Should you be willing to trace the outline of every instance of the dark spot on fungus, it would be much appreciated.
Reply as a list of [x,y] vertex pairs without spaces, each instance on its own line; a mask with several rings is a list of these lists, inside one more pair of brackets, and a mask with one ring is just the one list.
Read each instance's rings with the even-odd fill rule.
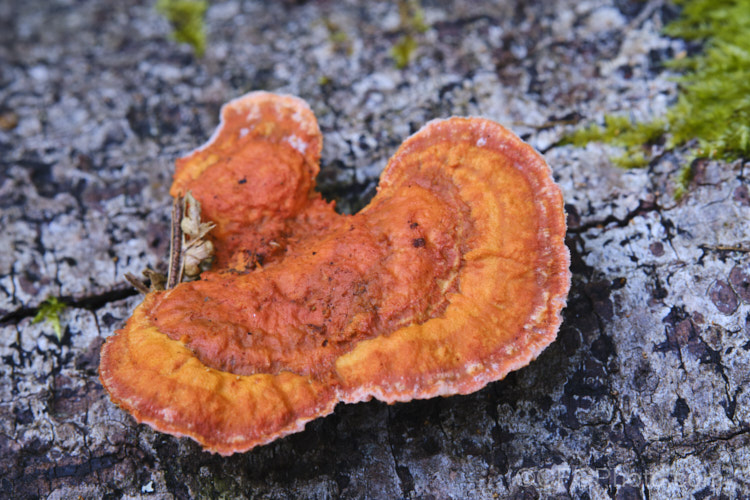
[[421,248],[425,247],[425,239],[423,238],[417,238],[412,240],[412,246],[415,248]]
[[318,334],[322,334],[325,333],[325,326],[318,325],[314,324],[307,324],[308,328],[314,333]]

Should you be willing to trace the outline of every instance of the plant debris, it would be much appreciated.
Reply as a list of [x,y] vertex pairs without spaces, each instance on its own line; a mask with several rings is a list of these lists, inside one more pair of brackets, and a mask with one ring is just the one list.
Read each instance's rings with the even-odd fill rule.
[[41,304],[39,309],[32,321],[32,325],[43,321],[49,323],[52,327],[59,343],[62,340],[64,333],[60,318],[60,315],[67,305],[56,297],[50,297]]
[[168,276],[148,268],[141,272],[149,282],[149,286],[129,272],[125,274],[126,280],[142,293],[146,294],[151,292],[171,289],[183,281],[196,279],[201,272],[210,268],[214,255],[214,245],[207,237],[208,233],[216,226],[211,222],[201,222],[201,206],[189,191],[184,197],[180,196],[176,197],[173,203],[170,244],[169,269]]
[[[570,134],[561,142],[581,146],[592,141],[605,142],[625,148],[625,154],[612,160],[618,165],[628,167],[647,165],[651,158],[651,150],[648,146],[666,134],[666,148],[671,149],[697,141],[695,146],[691,146],[691,157],[705,157],[730,161],[750,155],[750,0],[676,0],[683,8],[680,17],[666,26],[665,33],[673,37],[703,42],[703,50],[694,55],[681,54],[667,63],[668,67],[684,72],[678,79],[679,93],[676,103],[668,110],[666,117],[643,123],[634,122],[623,116],[605,116],[604,127],[596,124]],[[678,176],[677,199],[683,194],[692,177],[689,161]]]
[[417,35],[427,31],[429,27],[425,22],[424,17],[424,12],[418,0],[399,0],[398,6],[400,21],[400,28],[403,32],[399,39],[392,48],[391,53],[395,64],[398,69],[402,69],[408,66],[414,53],[418,47]]
[[172,26],[173,30],[172,35],[177,42],[183,43],[187,43],[192,46],[195,54],[200,57],[205,53],[206,39],[204,17],[209,3],[205,0],[158,0],[156,7],[157,11],[164,15]]

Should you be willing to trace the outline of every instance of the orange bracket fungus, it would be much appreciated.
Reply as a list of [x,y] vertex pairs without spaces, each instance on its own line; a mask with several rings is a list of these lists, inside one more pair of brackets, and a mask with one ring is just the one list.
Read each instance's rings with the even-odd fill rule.
[[171,194],[179,198],[190,192],[202,207],[202,216],[216,225],[207,236],[215,249],[214,266],[196,281],[184,282],[170,289],[150,292],[124,327],[106,341],[101,354],[100,377],[114,403],[159,431],[193,438],[207,450],[227,456],[302,430],[307,421],[329,414],[339,402],[352,403],[376,398],[388,402],[470,393],[528,364],[555,338],[570,283],[569,255],[564,243],[566,227],[561,193],[541,156],[502,126],[480,118],[453,118],[431,122],[403,143],[384,169],[375,199],[356,215],[340,215],[314,189],[323,139],[310,108],[298,98],[255,91],[223,106],[220,126],[208,143],[177,162]]

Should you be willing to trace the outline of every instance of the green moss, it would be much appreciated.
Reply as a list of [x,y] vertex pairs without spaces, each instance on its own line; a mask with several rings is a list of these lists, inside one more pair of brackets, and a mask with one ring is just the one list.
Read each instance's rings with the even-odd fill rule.
[[409,35],[405,35],[394,45],[391,51],[391,54],[398,69],[403,69],[408,65],[415,50],[417,49],[418,45],[413,36]]
[[348,35],[336,24],[330,20],[326,20],[325,24],[329,34],[329,41],[332,43],[337,45],[342,44],[347,44],[349,41]]
[[402,69],[409,65],[412,57],[418,46],[416,35],[420,33],[424,33],[429,27],[425,22],[424,17],[424,13],[418,0],[399,0],[399,6],[400,25],[404,33],[393,47],[391,53],[397,68]]
[[680,18],[666,27],[665,32],[671,36],[692,40],[705,40],[704,50],[697,55],[674,60],[670,63],[671,67],[685,71],[684,75],[678,79],[681,91],[677,102],[668,112],[672,145],[680,145],[696,137],[699,143],[698,156],[731,159],[746,156],[750,153],[750,0],[679,0],[684,9]]
[[426,32],[430,27],[425,23],[424,12],[420,4],[419,0],[399,0],[399,13],[402,26],[411,30],[421,33]]
[[676,199],[682,198],[687,191],[692,180],[693,180],[694,174],[693,163],[691,161],[681,169],[678,175],[677,180],[677,184],[674,195]]
[[333,47],[336,52],[344,53],[348,56],[352,54],[353,50],[352,42],[346,32],[338,24],[327,18],[322,21],[323,22],[328,32],[328,38]]
[[[677,101],[668,111],[665,119],[646,123],[633,123],[625,117],[606,117],[604,127],[595,125],[574,132],[564,141],[579,146],[591,141],[601,141],[624,147],[627,155],[637,150],[643,151],[643,145],[651,143],[660,135],[667,133],[667,148],[682,146],[696,139],[697,144],[691,153],[695,156],[730,160],[750,155],[750,0],[675,0],[683,8],[681,16],[664,29],[669,36],[704,42],[703,51],[690,57],[679,57],[668,63],[670,67],[682,71],[682,76],[678,78],[679,90]],[[683,189],[691,182],[687,166],[680,174],[679,182]]]
[[156,8],[161,14],[165,16],[172,26],[173,30],[172,35],[177,42],[191,44],[197,56],[202,56],[205,50],[206,40],[204,21],[204,16],[209,3],[205,0],[158,0]]
[[562,140],[562,144],[571,144],[581,147],[591,142],[603,142],[622,147],[626,150],[623,155],[612,158],[613,163],[624,168],[634,168],[646,166],[651,158],[646,154],[647,150],[646,146],[655,142],[664,134],[667,124],[660,120],[644,123],[634,123],[628,117],[616,115],[606,115],[604,125],[593,124],[585,128],[576,130]]
[[650,162],[651,158],[642,151],[636,151],[630,150],[622,155],[611,158],[611,161],[616,165],[622,168],[628,169],[646,167]]
[[632,147],[655,142],[665,133],[666,124],[663,120],[645,123],[634,123],[627,117],[619,115],[606,115],[604,126],[596,124],[575,131],[564,139],[564,143],[579,146],[583,146],[593,141],[604,142],[623,147]]
[[61,341],[64,333],[60,319],[60,314],[66,307],[66,305],[56,297],[50,297],[42,303],[37,313],[33,319],[32,324],[38,323],[44,321],[50,323],[59,342]]

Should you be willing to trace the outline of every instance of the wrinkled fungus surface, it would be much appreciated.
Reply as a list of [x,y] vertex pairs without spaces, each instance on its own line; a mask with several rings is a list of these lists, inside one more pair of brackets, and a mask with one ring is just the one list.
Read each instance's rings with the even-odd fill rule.
[[158,430],[195,439],[209,451],[230,455],[302,429],[307,421],[331,413],[338,402],[361,402],[375,397],[388,403],[475,391],[532,361],[556,336],[570,280],[562,197],[543,158],[499,124],[479,118],[456,118],[430,122],[401,146],[385,168],[374,200],[357,215],[341,215],[314,190],[322,139],[315,117],[303,100],[256,91],[224,105],[221,125],[207,144],[178,162],[171,193],[178,197],[190,190],[203,207],[203,217],[217,224],[211,234],[216,250],[215,266],[198,280],[147,295],[123,329],[107,340],[102,352],[100,376],[115,403]]

